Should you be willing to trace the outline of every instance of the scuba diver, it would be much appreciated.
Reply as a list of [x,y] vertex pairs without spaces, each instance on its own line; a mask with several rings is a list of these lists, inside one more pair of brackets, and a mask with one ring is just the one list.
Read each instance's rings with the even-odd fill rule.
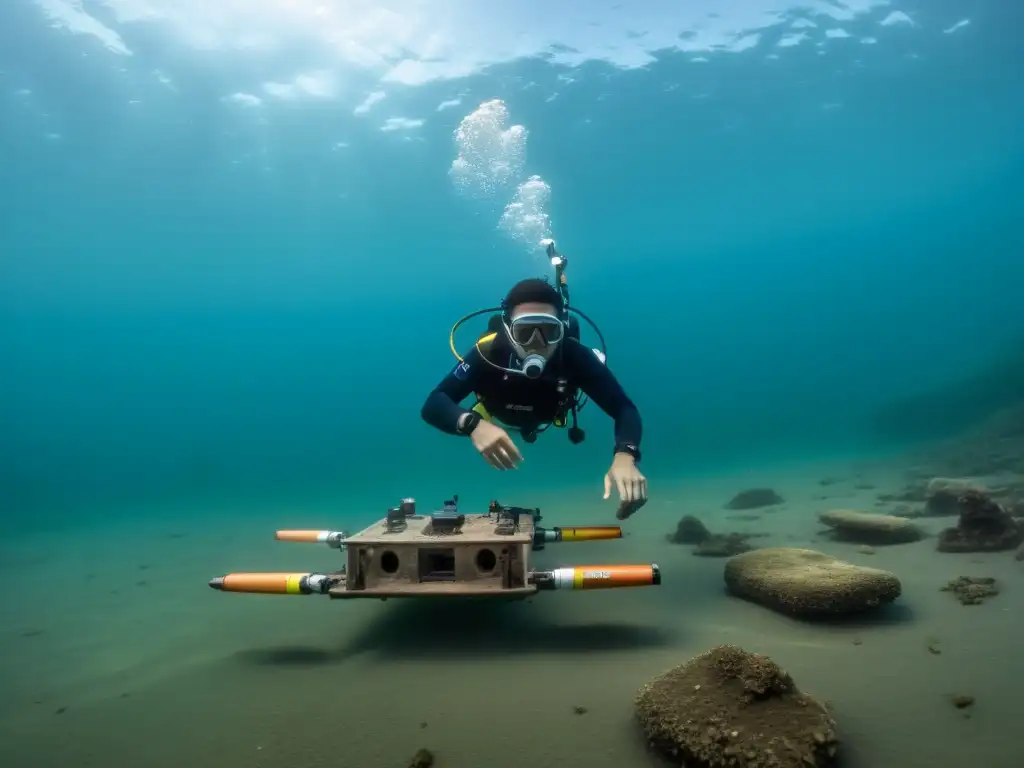
[[[638,468],[642,430],[640,413],[605,363],[604,338],[589,317],[570,306],[565,271],[567,259],[556,251],[552,239],[543,242],[555,269],[557,287],[541,277],[522,280],[508,292],[500,307],[479,310],[460,319],[451,330],[449,342],[458,363],[428,396],[420,412],[424,421],[442,432],[470,437],[474,446],[490,465],[500,470],[513,469],[523,457],[506,430],[518,431],[525,442],[531,443],[550,426],[565,428],[571,417],[568,436],[573,445],[582,442],[586,433],[577,425],[577,413],[590,397],[615,423],[615,445],[611,465],[604,478],[604,499],[609,498],[613,486],[621,496],[617,517],[625,520],[647,501],[647,480]],[[455,350],[455,331],[470,318],[492,312],[487,331],[463,357]],[[602,349],[592,349],[581,343],[578,316],[587,321],[601,340]],[[472,394],[477,398],[474,407],[466,409],[460,403]]]

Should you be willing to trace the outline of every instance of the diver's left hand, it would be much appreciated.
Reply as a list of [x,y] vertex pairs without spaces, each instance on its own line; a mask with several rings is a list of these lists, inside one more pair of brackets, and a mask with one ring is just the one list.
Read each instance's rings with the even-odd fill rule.
[[604,499],[609,499],[613,484],[618,490],[622,502],[647,501],[647,478],[638,470],[634,459],[631,455],[624,453],[616,453],[610,468],[604,477]]

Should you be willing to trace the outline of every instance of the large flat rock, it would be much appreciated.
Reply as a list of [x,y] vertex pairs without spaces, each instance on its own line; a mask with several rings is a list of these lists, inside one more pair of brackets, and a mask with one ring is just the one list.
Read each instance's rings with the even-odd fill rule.
[[737,555],[726,562],[724,575],[727,587],[732,594],[786,614],[804,617],[840,616],[861,613],[891,602],[902,593],[899,578],[887,571],[855,565],[813,550],[793,548],[765,548]]

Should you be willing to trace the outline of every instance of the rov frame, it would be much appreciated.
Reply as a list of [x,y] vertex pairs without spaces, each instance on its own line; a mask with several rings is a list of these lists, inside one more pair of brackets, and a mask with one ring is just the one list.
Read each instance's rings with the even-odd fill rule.
[[542,591],[561,589],[602,589],[661,585],[661,573],[657,564],[576,566],[542,570],[531,570],[531,555],[552,542],[609,540],[623,537],[620,526],[555,527],[543,528],[538,525],[542,518],[539,508],[508,507],[492,500],[486,514],[460,514],[457,495],[444,503],[442,509],[425,515],[416,513],[415,499],[407,498],[380,520],[353,536],[341,531],[277,530],[276,538],[282,541],[325,544],[344,553],[346,561],[339,571],[319,573],[233,573],[210,580],[209,586],[219,591],[266,594],[325,594],[334,599],[409,597],[452,597],[463,596],[525,598]]

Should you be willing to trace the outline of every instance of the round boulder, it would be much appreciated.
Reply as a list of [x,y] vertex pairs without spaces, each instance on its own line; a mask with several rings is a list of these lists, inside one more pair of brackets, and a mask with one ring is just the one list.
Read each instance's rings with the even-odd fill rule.
[[730,509],[739,510],[746,510],[770,506],[782,503],[785,500],[771,488],[755,488],[742,491],[736,494],[725,506]]
[[666,536],[670,542],[680,544],[701,544],[711,536],[710,532],[701,520],[691,515],[686,515],[679,521],[675,532]]
[[910,519],[890,515],[865,513],[849,510],[830,510],[819,515],[819,520],[832,529],[833,536],[839,540],[878,545],[907,543],[919,540],[924,536],[922,530]]
[[766,548],[740,554],[727,561],[724,574],[727,588],[732,594],[786,614],[807,618],[848,615],[863,612],[893,601],[901,594],[901,583],[895,575],[883,570],[854,565],[812,550],[795,548]]
[[1024,527],[986,493],[981,491],[966,491],[958,499],[960,514],[957,526],[940,531],[936,548],[942,552],[996,552],[1014,549],[1024,543]]
[[642,687],[635,700],[637,717],[651,746],[678,764],[694,768],[729,766],[737,768],[811,768],[834,765],[838,745],[834,722],[823,704],[798,690],[790,676],[767,656],[749,653],[735,646],[719,646],[669,671]]
[[928,482],[925,494],[925,514],[929,516],[951,516],[959,514],[959,497],[966,492],[971,491],[985,492],[985,486],[967,478],[953,478],[935,477]]

